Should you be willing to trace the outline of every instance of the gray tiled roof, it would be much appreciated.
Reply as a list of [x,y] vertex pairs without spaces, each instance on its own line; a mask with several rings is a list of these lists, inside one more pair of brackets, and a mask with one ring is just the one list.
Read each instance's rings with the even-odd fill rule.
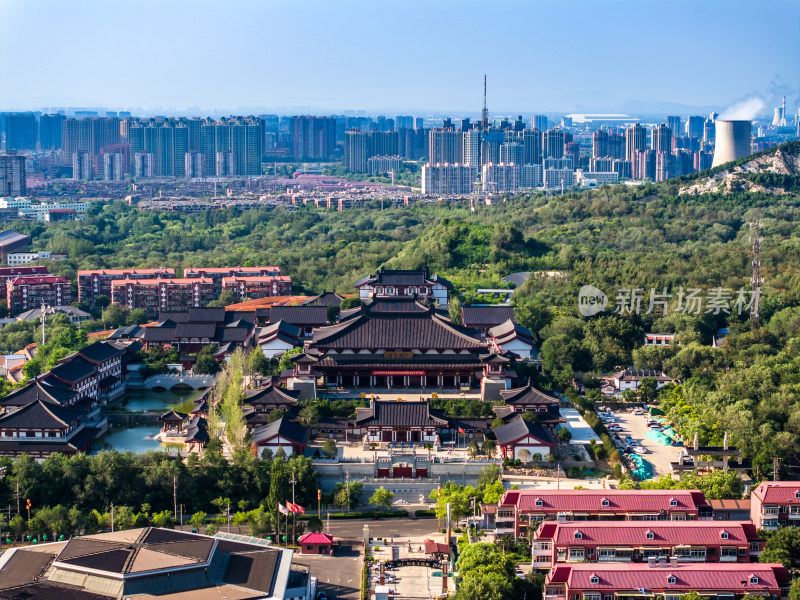
[[554,444],[556,443],[549,431],[539,424],[530,422],[519,416],[505,424],[492,430],[495,434],[498,443],[501,445],[509,444],[527,435],[529,435],[547,444]]
[[462,308],[462,321],[465,326],[484,328],[493,327],[504,323],[510,319],[513,321],[515,319],[513,306],[466,306]]
[[487,347],[476,330],[457,326],[437,315],[431,307],[428,312],[378,313],[361,312],[362,314],[343,323],[318,329],[313,332],[312,347],[340,349],[363,349],[367,348],[398,349],[429,349],[478,350]]
[[368,426],[403,426],[448,427],[448,420],[431,414],[428,402],[406,402],[374,401],[372,408],[357,408],[356,425],[361,427]]

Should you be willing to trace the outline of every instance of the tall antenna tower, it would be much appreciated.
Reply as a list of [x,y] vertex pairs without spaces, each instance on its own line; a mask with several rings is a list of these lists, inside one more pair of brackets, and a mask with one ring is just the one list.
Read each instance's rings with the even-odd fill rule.
[[750,310],[750,322],[751,330],[758,329],[760,321],[759,317],[760,309],[760,288],[764,282],[764,278],[760,276],[760,248],[763,238],[760,234],[761,224],[757,216],[754,221],[749,224],[753,231],[749,239],[752,245],[753,254],[751,284],[752,300]]
[[487,95],[487,79],[485,74],[484,77],[484,98],[481,121],[482,125],[482,132],[486,132],[488,129],[488,118]]

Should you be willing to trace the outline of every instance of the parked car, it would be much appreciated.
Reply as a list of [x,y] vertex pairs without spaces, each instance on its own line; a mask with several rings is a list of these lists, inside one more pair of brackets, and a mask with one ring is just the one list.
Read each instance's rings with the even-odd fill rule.
[[648,452],[646,448],[640,445],[638,445],[634,447],[634,452],[638,453],[639,454],[644,454]]
[[519,568],[517,568],[515,573],[516,577],[523,579],[527,578],[523,570]]

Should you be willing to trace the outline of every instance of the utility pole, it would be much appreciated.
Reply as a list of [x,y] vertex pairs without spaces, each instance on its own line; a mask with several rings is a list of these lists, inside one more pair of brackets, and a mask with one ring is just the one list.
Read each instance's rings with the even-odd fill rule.
[[17,506],[17,512],[18,516],[21,512],[20,507],[20,498],[19,481],[17,481],[16,484],[16,490],[15,494]]
[[779,481],[780,471],[780,462],[781,462],[779,457],[774,457],[773,462],[773,480],[775,481]]
[[347,470],[346,473],[346,484],[347,506],[347,512],[349,512],[350,506],[350,497],[349,476],[349,470]]
[[114,530],[114,506],[112,501],[111,506],[111,531],[113,534]]
[[173,489],[174,511],[174,517],[176,520],[178,516],[177,505],[177,493],[176,480],[176,476],[173,476]]
[[227,524],[227,532],[230,533],[231,523],[231,516],[230,503],[229,501],[226,508]]
[[760,277],[760,246],[763,238],[760,234],[761,224],[757,217],[754,221],[749,224],[753,231],[749,239],[752,245],[753,255],[753,259],[752,264],[753,270],[751,278],[751,293],[752,295],[750,307],[750,324],[751,330],[758,329],[760,322],[760,313],[759,309],[760,301],[760,287],[764,282],[764,278]]
[[45,305],[44,301],[42,301],[41,310],[42,335],[42,347],[43,345],[44,347],[46,338],[45,333],[45,324],[46,320]]

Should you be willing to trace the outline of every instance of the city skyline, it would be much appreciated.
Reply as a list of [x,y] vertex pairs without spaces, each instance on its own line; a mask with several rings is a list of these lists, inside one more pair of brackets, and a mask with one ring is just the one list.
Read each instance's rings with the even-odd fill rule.
[[[494,3],[491,7],[473,2],[424,4],[416,1],[390,6],[354,0],[343,6],[314,1],[279,3],[231,2],[223,15],[212,2],[193,3],[191,12],[179,4],[138,3],[135,15],[118,4],[89,1],[72,6],[50,1],[33,4],[9,0],[0,7],[0,32],[9,48],[18,48],[22,59],[5,63],[7,82],[0,110],[38,110],[62,107],[99,107],[145,113],[226,114],[234,112],[329,113],[348,111],[476,114],[480,111],[482,75],[488,73],[490,113],[573,112],[684,113],[723,109],[754,95],[766,102],[765,117],[782,94],[787,96],[787,112],[795,114],[799,103],[800,41],[796,33],[800,4],[781,0],[771,2],[770,19],[755,18],[748,2],[673,3],[669,20],[654,6],[630,2],[598,4],[581,0],[569,3]],[[468,30],[477,24],[474,40]]]

